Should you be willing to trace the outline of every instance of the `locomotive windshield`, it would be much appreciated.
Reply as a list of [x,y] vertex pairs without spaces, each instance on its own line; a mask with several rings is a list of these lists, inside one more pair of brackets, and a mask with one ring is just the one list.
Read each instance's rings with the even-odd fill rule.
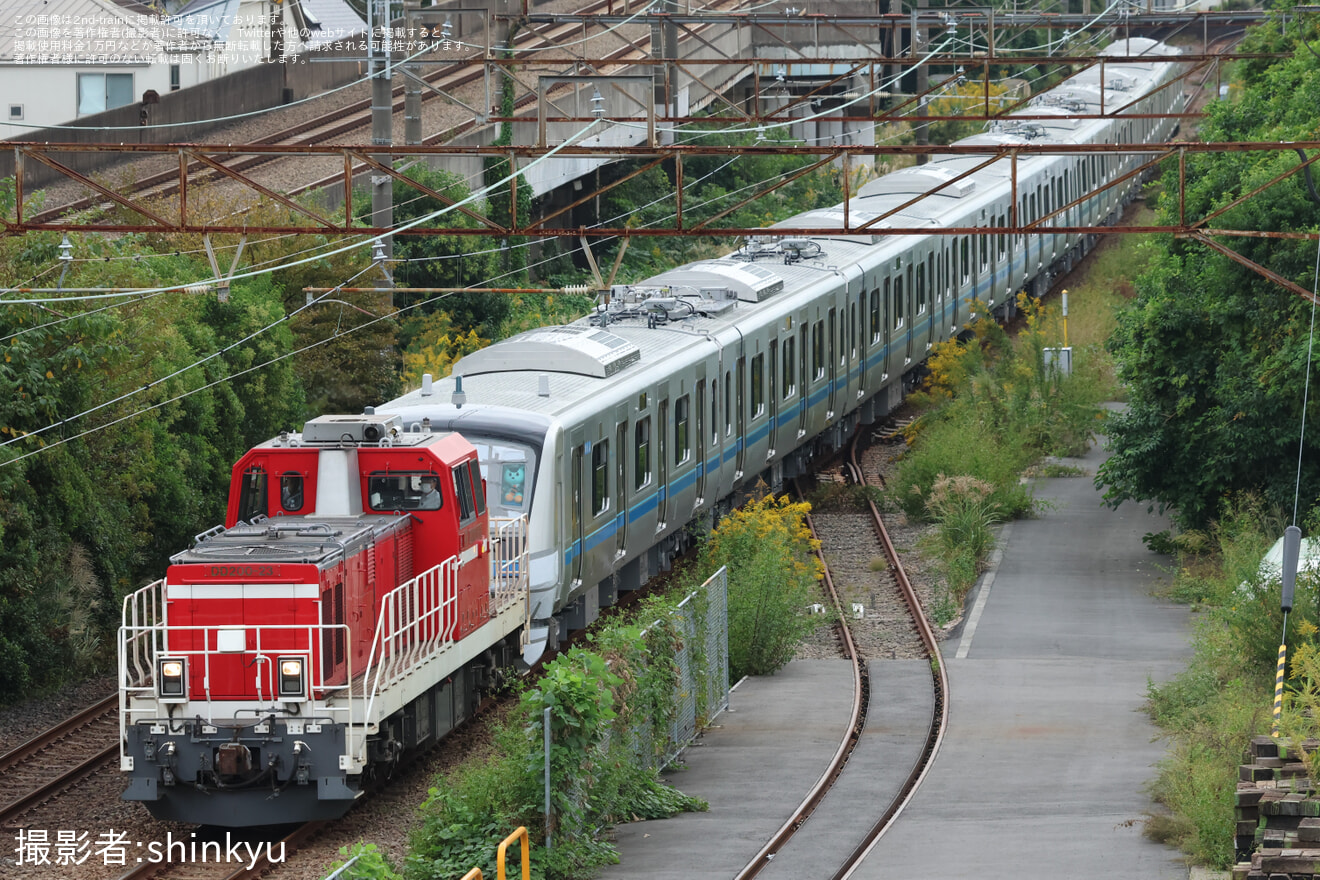
[[486,500],[493,516],[516,516],[530,511],[537,457],[535,450],[530,446],[503,440],[497,441],[469,438],[478,451],[482,476],[486,482]]
[[442,505],[442,496],[438,489],[438,476],[433,473],[409,473],[391,472],[387,473],[373,473],[368,478],[368,492],[367,507],[373,511],[388,512],[399,510],[439,510]]

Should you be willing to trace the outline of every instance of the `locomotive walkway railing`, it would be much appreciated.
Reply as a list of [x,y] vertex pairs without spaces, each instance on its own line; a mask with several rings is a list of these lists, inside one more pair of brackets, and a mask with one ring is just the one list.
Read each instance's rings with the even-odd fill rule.
[[[362,715],[354,715],[355,722],[371,725],[375,716],[377,702],[383,694],[419,668],[459,642],[459,557],[452,557],[385,595],[363,680],[364,705]],[[512,519],[490,518],[490,539],[484,551],[490,559],[489,618],[495,620],[521,599],[524,609],[522,624],[528,624],[528,547],[526,517]]]
[[[365,740],[374,725],[379,697],[459,641],[458,560],[455,556],[384,595],[368,661],[360,674],[353,671],[352,651],[345,651],[347,667],[334,670],[327,681],[319,649],[337,639],[348,645],[352,639],[347,624],[230,624],[202,626],[167,626],[165,580],[157,581],[125,597],[118,649],[121,749],[131,724],[164,716],[156,691],[155,672],[158,657],[184,658],[191,668],[201,668],[204,687],[210,687],[217,658],[234,655],[219,649],[221,631],[244,629],[244,653],[274,659],[276,654],[299,653],[308,656],[309,715],[327,716],[346,725],[344,753],[350,762],[360,766],[365,758]],[[492,620],[508,613],[522,601],[521,624],[528,623],[528,549],[526,517],[491,520],[491,537],[482,552],[490,558],[489,609]],[[198,713],[209,719],[216,704],[233,703],[215,698],[209,691],[195,695],[190,691],[188,700],[206,708]],[[262,688],[259,675],[257,703],[278,703],[273,680],[269,689]]]
[[[236,654],[255,655],[255,702],[262,707],[279,703],[274,666],[277,657],[292,654],[307,657],[308,716],[328,716],[334,721],[349,722],[353,717],[351,698],[343,701],[327,699],[327,695],[344,691],[344,684],[353,680],[352,657],[349,651],[344,669],[334,669],[327,680],[319,649],[336,637],[347,643],[350,628],[344,624],[265,624],[254,626],[238,622],[197,626],[167,625],[165,583],[163,578],[125,597],[118,649],[121,763],[125,770],[127,729],[140,721],[155,720],[166,716],[156,690],[155,671],[158,657],[178,658],[186,661],[186,670],[201,669],[202,693],[195,692],[190,675],[183,676],[189,716],[212,720],[216,706],[232,707],[234,700],[215,696],[210,689],[220,680],[219,665]],[[222,650],[224,635],[236,630],[243,631],[243,651]],[[346,753],[361,749],[350,729],[345,742]]]

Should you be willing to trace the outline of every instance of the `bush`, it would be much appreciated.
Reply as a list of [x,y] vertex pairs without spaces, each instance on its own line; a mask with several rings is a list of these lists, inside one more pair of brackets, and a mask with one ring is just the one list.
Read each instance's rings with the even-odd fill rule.
[[721,566],[728,566],[729,662],[731,682],[747,675],[773,674],[791,659],[798,643],[814,624],[806,612],[822,574],[821,564],[814,554],[817,545],[803,521],[810,506],[767,494],[725,517],[710,536],[701,553],[700,571],[713,572]]
[[[677,673],[675,654],[684,644],[670,613],[675,601],[662,598],[643,602],[634,620],[619,618],[592,634],[590,647],[577,647],[547,663],[543,676],[495,728],[492,747],[439,779],[422,808],[422,826],[414,833],[405,868],[406,880],[435,880],[462,876],[473,867],[480,867],[484,876],[495,876],[498,843],[519,826],[529,829],[533,878],[573,878],[589,876],[599,866],[618,862],[617,851],[605,832],[610,824],[705,809],[705,804],[662,783],[658,776],[670,724],[676,711]],[[550,711],[552,812],[548,830],[543,810],[545,709]],[[542,844],[549,831],[553,844],[549,851]]]

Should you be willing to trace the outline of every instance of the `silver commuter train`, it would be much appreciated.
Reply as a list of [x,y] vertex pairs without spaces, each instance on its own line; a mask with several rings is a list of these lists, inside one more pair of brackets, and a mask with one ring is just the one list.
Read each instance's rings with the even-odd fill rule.
[[[1004,227],[1010,223],[1010,160],[1004,158],[903,209],[870,234],[776,238],[773,230],[727,257],[690,263],[636,284],[617,286],[594,314],[571,324],[528,331],[461,358],[449,379],[432,382],[377,409],[435,429],[458,431],[478,448],[492,515],[529,515],[533,631],[529,659],[568,630],[584,627],[623,590],[637,589],[682,550],[696,526],[708,527],[761,479],[772,487],[805,470],[812,456],[838,448],[858,424],[870,424],[899,405],[932,344],[957,334],[979,299],[1004,318],[1013,314],[1016,291],[1044,292],[1051,278],[1070,269],[1093,244],[1092,235],[884,235],[883,227]],[[1150,57],[1088,69],[1034,98],[1021,113],[1055,118],[1014,123],[1011,116],[959,144],[1114,144],[1113,153],[1018,157],[1019,222],[1030,223],[1131,171],[1138,161],[1121,144],[1164,142],[1175,132],[1175,118],[1070,119],[1076,113],[1178,113],[1185,104],[1176,49],[1145,38],[1110,45],[1101,55]],[[985,161],[980,155],[946,156],[872,180],[848,204],[854,227],[881,215]],[[1140,184],[1135,178],[1087,198],[1052,222],[1057,226],[1096,226],[1112,222]],[[796,215],[781,228],[843,229],[843,206]]]

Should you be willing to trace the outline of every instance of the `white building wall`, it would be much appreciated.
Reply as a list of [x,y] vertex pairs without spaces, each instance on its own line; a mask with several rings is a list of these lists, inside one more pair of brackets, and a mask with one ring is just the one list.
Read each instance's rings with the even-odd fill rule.
[[[78,117],[78,73],[98,73],[133,74],[132,103],[138,104],[146,90],[153,89],[162,96],[170,92],[170,70],[167,61],[148,65],[142,64],[95,65],[9,64],[0,65],[0,121],[5,121],[0,138],[17,138],[28,132],[48,126],[75,123]],[[180,64],[181,88],[199,83],[205,66]],[[9,109],[14,105],[22,105],[22,120],[14,120]],[[107,140],[117,140],[108,134]]]

